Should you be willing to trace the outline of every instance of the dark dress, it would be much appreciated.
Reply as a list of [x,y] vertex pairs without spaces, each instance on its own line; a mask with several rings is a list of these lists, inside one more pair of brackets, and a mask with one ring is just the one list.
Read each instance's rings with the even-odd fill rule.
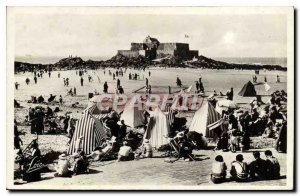
[[282,152],[286,153],[287,149],[287,127],[285,123],[284,125],[282,125],[281,129],[280,127],[278,138],[276,142],[276,150]]
[[259,158],[255,160],[250,163],[250,176],[252,179],[259,180],[265,180],[266,178],[266,167],[267,169],[266,161],[260,158]]

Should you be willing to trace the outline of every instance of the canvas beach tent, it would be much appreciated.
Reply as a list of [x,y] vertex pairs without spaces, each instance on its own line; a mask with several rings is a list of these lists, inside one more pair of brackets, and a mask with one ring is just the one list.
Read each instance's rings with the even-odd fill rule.
[[136,127],[141,126],[145,124],[144,115],[144,111],[139,109],[138,107],[133,107],[129,105],[127,105],[124,109],[123,114],[122,112],[120,120],[124,120],[124,123],[128,126],[133,128]]
[[214,129],[222,125],[223,124],[223,120],[220,115],[208,101],[207,103],[203,105],[200,109],[196,111],[193,118],[189,128],[189,131],[194,131],[202,134],[204,137],[211,138],[214,136],[213,129]]
[[150,118],[146,132],[144,136],[144,139],[148,139],[152,147],[158,148],[162,146],[163,145],[168,144],[168,134],[170,129],[168,119],[166,115],[157,107],[151,114]]
[[86,154],[90,154],[95,148],[101,145],[101,140],[106,137],[107,132],[102,123],[101,119],[108,115],[108,114],[102,115],[104,114],[100,114],[94,115],[93,112],[97,109],[96,105],[93,106],[88,108],[84,110],[83,116],[76,122],[75,129],[74,133],[69,146],[68,153],[68,154],[72,154],[76,152],[76,144],[80,138],[82,138],[81,147],[81,148]]
[[252,82],[250,81],[248,81],[243,87],[239,93],[237,94],[244,97],[251,97],[256,96],[256,91],[254,86]]

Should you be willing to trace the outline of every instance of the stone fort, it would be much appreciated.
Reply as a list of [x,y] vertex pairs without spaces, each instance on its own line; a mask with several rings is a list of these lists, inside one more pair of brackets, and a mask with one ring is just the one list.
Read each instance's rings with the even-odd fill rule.
[[198,57],[198,50],[190,50],[189,48],[189,44],[185,43],[161,43],[155,38],[153,38],[149,36],[148,36],[144,39],[143,43],[131,43],[131,49],[129,50],[118,50],[118,54],[120,54],[127,57],[138,57],[139,55],[144,56],[152,60],[158,58],[167,57],[165,56],[171,55],[185,60],[189,60],[195,57]]

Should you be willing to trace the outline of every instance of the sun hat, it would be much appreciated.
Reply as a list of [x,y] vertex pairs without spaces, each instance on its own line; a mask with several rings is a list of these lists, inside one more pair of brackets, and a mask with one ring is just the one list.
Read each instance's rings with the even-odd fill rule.
[[64,153],[60,155],[59,158],[61,160],[66,160],[67,157],[66,154],[65,155]]

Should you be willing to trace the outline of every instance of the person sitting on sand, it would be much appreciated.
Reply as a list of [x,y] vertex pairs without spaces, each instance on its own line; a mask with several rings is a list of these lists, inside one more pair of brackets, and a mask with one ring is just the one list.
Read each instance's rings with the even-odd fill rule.
[[235,153],[239,146],[239,142],[238,133],[237,129],[233,129],[231,130],[230,131],[230,147],[231,151]]
[[236,157],[236,161],[232,162],[231,167],[230,173],[232,177],[233,180],[237,182],[244,182],[249,180],[249,175],[247,163],[242,161],[244,160],[243,155],[239,154]]
[[219,140],[218,140],[216,149],[226,151],[228,151],[228,145],[229,147],[228,139],[229,141],[229,136],[226,130],[224,130],[221,134]]
[[279,179],[280,177],[280,165],[277,158],[276,158],[272,155],[272,151],[268,150],[265,151],[266,161],[266,178],[271,180],[272,179]]
[[266,161],[260,158],[260,153],[258,152],[253,152],[253,157],[254,155],[255,160],[251,162],[249,166],[250,166],[250,178],[253,180],[265,180],[266,178]]
[[73,171],[73,175],[77,175],[87,173],[89,172],[88,167],[88,163],[86,159],[85,158],[84,152],[82,150],[80,153],[76,153],[72,155],[71,156],[75,159],[73,168],[70,170]]
[[59,158],[58,162],[56,166],[56,173],[53,175],[56,177],[71,177],[72,173],[73,172],[69,169],[71,169],[71,165],[68,159],[67,158],[66,153],[65,155],[64,153],[60,155]]
[[120,94],[124,94],[124,90],[122,86],[121,85],[118,89]]
[[71,88],[67,93],[67,95],[73,96],[73,89]]
[[128,143],[125,141],[124,140],[123,144],[122,148],[121,146],[119,151],[118,154],[118,161],[126,161],[133,160],[134,158],[134,154],[132,153],[132,149],[129,145],[128,147]]
[[225,182],[226,178],[226,173],[227,167],[224,161],[222,156],[221,155],[217,155],[215,158],[215,160],[212,164],[212,170],[211,177],[211,181],[216,184],[219,183]]
[[40,95],[37,99],[38,104],[39,103],[43,103],[44,101],[44,100],[43,96]]
[[38,146],[38,144],[36,140],[34,140],[31,145],[31,157],[32,159],[36,157],[39,158],[41,157],[41,152]]
[[152,145],[150,144],[148,139],[145,139],[143,144],[142,147],[143,157],[148,158],[152,158],[153,156]]
[[100,147],[95,149],[91,154],[87,156],[87,158],[90,157],[95,161],[97,161],[102,160],[100,159],[107,155],[111,152],[112,152],[114,146],[116,142],[116,137],[113,136],[110,140],[106,140],[105,144],[101,146],[103,146],[103,148]]

